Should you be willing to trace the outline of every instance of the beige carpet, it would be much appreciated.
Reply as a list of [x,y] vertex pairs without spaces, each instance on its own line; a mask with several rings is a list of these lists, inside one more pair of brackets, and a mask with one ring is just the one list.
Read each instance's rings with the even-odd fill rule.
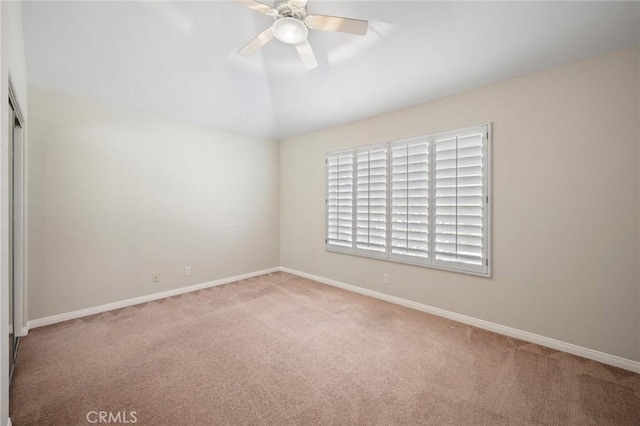
[[14,425],[83,425],[99,419],[94,412],[109,411],[131,422],[133,410],[137,425],[315,424],[406,425],[426,424],[433,425],[640,425],[640,375],[310,281],[283,273],[276,273],[33,330],[23,341],[12,388],[10,411]]

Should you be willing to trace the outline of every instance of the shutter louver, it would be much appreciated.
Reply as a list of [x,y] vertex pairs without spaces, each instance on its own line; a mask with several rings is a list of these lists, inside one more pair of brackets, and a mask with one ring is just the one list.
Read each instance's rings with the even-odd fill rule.
[[327,157],[327,177],[328,181],[327,196],[327,245],[348,249],[353,247],[353,196],[354,192],[353,183],[353,153],[347,153],[331,155]]
[[356,226],[356,249],[375,253],[386,256],[387,248],[387,229],[386,225],[387,219],[387,146],[377,147],[357,151],[356,161],[357,167],[356,171],[357,175],[356,206],[357,211]]
[[413,262],[426,262],[429,257],[429,153],[429,144],[426,140],[391,145],[391,184],[392,188],[391,203],[391,258],[406,260]]
[[484,168],[484,128],[479,128],[472,131],[451,133],[434,137],[435,173],[435,265],[477,272],[485,272],[484,252],[486,241],[484,229],[486,210],[484,202],[484,179],[486,172]]

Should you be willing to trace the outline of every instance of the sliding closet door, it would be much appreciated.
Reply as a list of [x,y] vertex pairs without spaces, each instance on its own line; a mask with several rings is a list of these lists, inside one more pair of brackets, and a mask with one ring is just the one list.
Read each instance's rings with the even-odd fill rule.
[[22,277],[23,265],[23,195],[24,191],[23,174],[23,151],[22,128],[19,115],[14,107],[14,103],[9,99],[8,154],[8,246],[9,310],[9,358],[10,378],[12,377],[15,366],[20,337],[22,333],[23,315],[23,281]]

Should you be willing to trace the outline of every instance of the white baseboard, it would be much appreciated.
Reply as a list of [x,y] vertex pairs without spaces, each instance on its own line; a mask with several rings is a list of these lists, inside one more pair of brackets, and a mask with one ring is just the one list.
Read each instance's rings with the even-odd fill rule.
[[280,267],[281,271],[307,278],[318,282],[382,300],[442,317],[490,331],[572,354],[634,372],[640,373],[640,362],[634,361],[554,339],[502,325],[464,315],[394,296],[315,275],[295,270],[285,267]]
[[29,329],[28,326],[22,328],[22,332],[21,336],[27,336],[28,334]]
[[70,312],[37,319],[28,321],[27,327],[23,329],[23,335],[27,335],[29,330],[35,328],[101,313],[164,298],[221,285],[240,280],[280,271],[280,267],[276,267],[267,269],[239,275],[179,288],[151,294],[138,297]]
[[12,423],[11,418],[8,418],[8,421],[7,426],[12,426]]

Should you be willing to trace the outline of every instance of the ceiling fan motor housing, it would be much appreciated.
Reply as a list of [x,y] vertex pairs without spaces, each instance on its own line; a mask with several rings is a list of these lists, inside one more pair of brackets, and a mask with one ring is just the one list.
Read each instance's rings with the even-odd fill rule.
[[293,18],[303,22],[305,21],[307,15],[306,11],[306,7],[298,8],[286,1],[285,1],[278,4],[275,9],[277,12],[276,19],[283,18]]

